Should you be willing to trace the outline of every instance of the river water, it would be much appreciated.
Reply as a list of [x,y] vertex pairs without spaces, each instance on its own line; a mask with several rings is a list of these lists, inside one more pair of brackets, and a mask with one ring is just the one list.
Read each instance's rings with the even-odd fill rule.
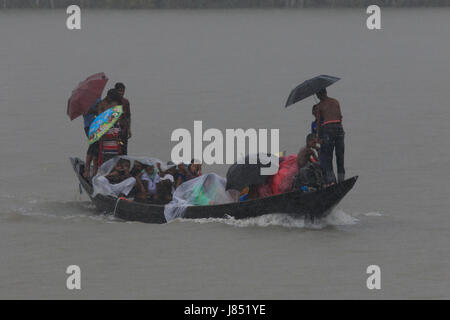
[[[312,9],[304,10],[82,11],[82,30],[67,31],[65,11],[0,11],[0,143],[1,147],[0,196],[0,298],[84,298],[217,299],[407,298],[450,299],[449,136],[450,9],[382,9],[382,30],[370,31],[365,27],[365,9]],[[87,146],[80,118],[71,123],[65,113],[67,99],[76,84],[90,74],[103,71],[110,77],[109,87],[116,81],[125,81],[132,110],[132,133],[128,153],[169,159],[172,144],[170,134],[175,128],[193,129],[193,120],[203,120],[203,128],[280,128],[280,149],[295,154],[303,143],[311,120],[312,98],[286,109],[283,105],[291,89],[303,80],[321,73],[342,77],[328,92],[341,102],[346,133],[346,175],[360,175],[357,184],[328,219],[311,226],[284,215],[272,215],[246,220],[177,220],[165,225],[122,222],[108,216],[97,215],[85,194],[81,196],[68,157],[84,155]],[[66,267],[73,264],[81,267],[82,290],[66,290]],[[381,290],[366,289],[366,267],[377,264],[381,270]],[[204,167],[204,172],[226,173],[227,165]]]

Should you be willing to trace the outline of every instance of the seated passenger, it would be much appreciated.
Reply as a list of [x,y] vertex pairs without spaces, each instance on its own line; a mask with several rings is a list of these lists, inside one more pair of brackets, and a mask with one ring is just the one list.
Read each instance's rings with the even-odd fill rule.
[[187,175],[186,179],[189,180],[198,177],[202,175],[202,170],[201,172],[202,166],[200,160],[192,159],[190,164],[187,169]]
[[187,181],[187,170],[186,166],[182,161],[178,166],[176,171],[176,175],[174,176],[175,180],[175,188],[176,190],[179,186],[181,184],[186,181]]
[[175,163],[171,161],[168,161],[166,165],[167,169],[164,173],[166,174],[170,174],[174,178],[177,172],[176,167],[177,167]]
[[140,162],[139,161],[135,161],[133,167],[130,172],[131,176],[135,177],[139,174],[144,170],[144,165]]
[[177,174],[176,165],[172,161],[168,161],[166,165],[167,169],[166,170],[161,172],[160,175],[160,180],[167,179],[169,179],[171,182],[171,192],[172,194],[175,190],[175,178]]
[[144,185],[145,189],[151,199],[153,196],[156,192],[156,185],[160,180],[159,173],[158,175],[158,170],[152,165],[146,166],[145,173],[142,174],[141,179]]
[[147,186],[148,184],[146,180],[145,183],[142,179],[143,174],[145,174],[145,170],[146,166],[143,166],[143,170],[142,170],[135,176],[136,182],[136,183],[133,189],[130,193],[134,196],[134,201],[141,202],[146,202],[150,200],[150,194],[148,193]]
[[173,181],[173,176],[169,174],[167,174],[161,178],[160,179],[159,183],[156,184],[156,192],[153,197],[153,202],[159,204],[166,204],[172,201],[173,185],[174,179]]
[[317,139],[315,134],[309,134],[306,139],[306,146],[302,148],[298,154],[297,159],[298,170],[299,170],[294,182],[294,189],[301,189],[305,191],[310,191],[310,189],[308,188],[319,189],[323,186],[323,176],[322,171],[318,162],[317,150]]
[[317,138],[315,134],[308,134],[306,140],[306,146],[302,148],[299,152],[297,156],[297,162],[298,168],[299,170],[308,164],[308,162],[312,162],[314,163],[318,162],[317,149]]
[[100,184],[104,194],[111,195],[118,197],[127,196],[133,188],[136,182],[136,179],[130,175],[130,161],[125,159],[119,159],[112,171],[108,174],[104,176],[99,176],[95,178],[95,183]]
[[133,196],[135,201],[144,201],[147,199],[148,195],[146,188],[143,183],[141,179],[143,174],[145,173],[145,168],[147,167],[140,162],[135,160],[134,166],[130,172],[131,176],[135,178],[136,179],[136,183],[135,185],[129,194],[129,196]]

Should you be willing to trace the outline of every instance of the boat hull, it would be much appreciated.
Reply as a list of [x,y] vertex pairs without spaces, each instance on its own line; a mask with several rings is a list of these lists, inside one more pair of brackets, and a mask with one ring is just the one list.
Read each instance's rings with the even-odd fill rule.
[[[289,214],[296,217],[309,217],[311,220],[325,218],[333,209],[353,187],[358,177],[356,176],[319,191],[308,193],[304,193],[300,191],[294,191],[278,195],[247,201],[217,205],[197,206],[191,206],[186,209],[184,218],[188,219],[233,217],[236,219],[242,219],[260,216],[267,214]],[[81,186],[89,196],[98,210],[103,213],[112,213],[118,218],[129,221],[137,221],[149,223],[165,223],[164,210],[164,205],[149,204],[136,202],[127,200],[121,200],[108,196],[99,195],[92,197],[93,187],[87,180],[83,178],[81,173],[84,168],[84,162],[77,158],[70,158],[74,170],[79,180]]]

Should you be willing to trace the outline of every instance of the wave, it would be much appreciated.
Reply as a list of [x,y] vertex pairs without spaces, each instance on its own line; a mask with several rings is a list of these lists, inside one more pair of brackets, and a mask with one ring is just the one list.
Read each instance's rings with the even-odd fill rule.
[[373,212],[364,213],[363,215],[365,216],[372,217],[380,217],[385,215],[377,211],[373,211]]
[[1,201],[3,202],[0,208],[0,221],[11,222],[25,220],[38,220],[44,218],[70,220],[90,219],[103,221],[112,221],[116,220],[113,215],[104,215],[96,213],[95,206],[89,201],[52,201],[40,200],[31,198],[26,200],[17,198],[13,196],[2,195],[2,198],[9,201]]
[[334,209],[331,214],[324,219],[317,220],[312,223],[302,218],[294,217],[288,214],[269,214],[247,219],[236,219],[230,216],[226,218],[214,218],[192,219],[175,219],[169,223],[184,222],[191,222],[203,224],[206,223],[221,223],[237,227],[282,227],[289,228],[312,229],[321,229],[332,226],[355,225],[359,220],[355,217],[347,213],[340,209]]

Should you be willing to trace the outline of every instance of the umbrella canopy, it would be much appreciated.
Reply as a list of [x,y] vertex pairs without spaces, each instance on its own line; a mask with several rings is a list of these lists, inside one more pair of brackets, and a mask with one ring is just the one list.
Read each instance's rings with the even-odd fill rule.
[[112,128],[122,114],[123,112],[122,106],[119,105],[108,109],[96,117],[92,123],[89,129],[89,144],[92,144],[96,142],[111,128]]
[[335,77],[327,75],[321,75],[305,81],[292,90],[287,100],[285,107],[287,107],[295,103],[304,99],[317,93],[321,90],[340,80],[340,78]]
[[[247,155],[244,160],[245,163],[241,164],[238,163],[234,164],[228,169],[226,177],[227,179],[226,190],[232,189],[239,191],[250,185],[259,185],[265,183],[269,175],[261,175],[261,168],[270,167],[271,163],[265,164],[261,163],[259,155]],[[252,158],[257,161],[253,165],[250,160]],[[272,160],[275,158],[269,154],[267,156]]]
[[67,114],[70,118],[72,120],[86,113],[93,104],[100,98],[108,79],[104,73],[98,73],[91,76],[79,83],[77,87],[72,91],[72,94],[68,101],[67,110]]

